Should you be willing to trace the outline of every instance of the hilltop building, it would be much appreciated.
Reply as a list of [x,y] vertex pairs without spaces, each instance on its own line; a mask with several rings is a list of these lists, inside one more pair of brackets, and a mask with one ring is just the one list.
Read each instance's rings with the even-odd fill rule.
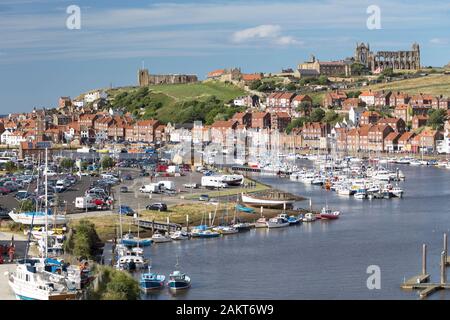
[[180,84],[193,83],[198,82],[198,77],[195,75],[178,74],[158,75],[153,75],[149,73],[148,69],[139,69],[138,74],[138,80],[139,86],[143,87],[151,85],[166,84]]
[[412,46],[412,50],[408,51],[380,51],[373,53],[370,49],[370,44],[358,43],[355,50],[355,57],[354,55],[355,62],[361,63],[373,72],[379,72],[387,68],[391,68],[394,70],[416,70],[420,69],[420,49],[419,44],[415,43]]

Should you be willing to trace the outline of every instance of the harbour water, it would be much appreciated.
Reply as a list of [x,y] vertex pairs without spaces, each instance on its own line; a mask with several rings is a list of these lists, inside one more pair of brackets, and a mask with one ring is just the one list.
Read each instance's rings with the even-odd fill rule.
[[[153,272],[168,274],[173,270],[178,254],[181,268],[192,278],[192,288],[173,297],[166,289],[156,294],[142,296],[146,299],[418,299],[418,293],[402,291],[399,287],[403,280],[420,273],[421,267],[421,243],[428,243],[428,270],[432,280],[439,281],[439,255],[442,250],[442,233],[450,231],[450,170],[431,167],[412,167],[397,165],[408,177],[401,185],[405,191],[404,199],[378,200],[359,200],[337,195],[333,192],[276,177],[258,177],[259,180],[281,190],[312,198],[313,207],[318,210],[327,202],[329,206],[342,212],[340,219],[333,221],[321,221],[280,229],[259,229],[240,234],[227,236],[217,239],[202,239],[153,245],[148,251],[153,261]],[[381,271],[381,289],[368,290],[367,285],[367,268],[372,265],[379,266]],[[450,299],[450,293],[441,290],[428,299]],[[301,206],[306,207],[310,204],[305,201]]]

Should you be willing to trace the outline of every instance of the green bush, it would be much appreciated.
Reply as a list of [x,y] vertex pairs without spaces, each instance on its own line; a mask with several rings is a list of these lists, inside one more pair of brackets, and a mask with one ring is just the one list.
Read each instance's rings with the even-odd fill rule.
[[90,258],[94,257],[97,246],[100,240],[97,233],[95,229],[95,225],[87,220],[81,220],[76,226],[71,229],[65,241],[64,246],[65,251],[74,255],[78,257]]
[[106,286],[106,291],[102,295],[102,300],[138,300],[140,295],[140,290],[139,285],[133,277],[127,273],[115,270],[110,273],[110,280]]

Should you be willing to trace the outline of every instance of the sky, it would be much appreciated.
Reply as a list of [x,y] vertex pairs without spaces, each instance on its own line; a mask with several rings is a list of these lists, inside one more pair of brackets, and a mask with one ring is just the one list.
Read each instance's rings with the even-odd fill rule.
[[[285,68],[294,68],[313,54],[320,60],[337,60],[352,56],[357,42],[369,42],[372,51],[391,50],[408,50],[415,41],[420,44],[422,65],[442,66],[450,62],[450,2],[446,0],[417,1],[413,0],[304,0],[265,1],[261,0],[173,0],[169,1],[133,0],[124,1],[112,0],[0,0],[0,114],[29,111],[34,107],[55,107],[60,96],[76,96],[91,89],[131,85],[137,85],[137,71],[143,64],[153,74],[180,73],[197,74],[202,80],[208,72],[220,68],[239,67],[245,72],[278,72]],[[380,9],[380,28],[368,28],[367,21],[372,19],[373,11],[366,12],[374,4]],[[66,12],[71,4],[80,7],[80,29],[67,28],[74,25],[72,11]]]

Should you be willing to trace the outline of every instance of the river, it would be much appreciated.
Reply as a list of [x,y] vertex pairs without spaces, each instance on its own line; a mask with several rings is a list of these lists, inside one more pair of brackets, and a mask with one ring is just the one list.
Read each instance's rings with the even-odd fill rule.
[[[398,165],[408,178],[400,184],[405,191],[404,199],[378,200],[361,200],[340,196],[316,187],[276,177],[258,177],[259,180],[281,190],[312,198],[313,207],[318,210],[327,202],[329,206],[342,212],[340,219],[333,221],[322,221],[281,229],[258,229],[239,234],[226,236],[219,239],[197,239],[189,241],[152,245],[148,252],[154,262],[152,271],[168,275],[174,268],[178,255],[181,269],[192,278],[192,288],[173,297],[166,289],[156,294],[142,296],[146,299],[419,299],[416,291],[402,291],[399,287],[403,280],[421,272],[421,247],[423,242],[428,244],[428,270],[434,283],[439,281],[439,257],[443,244],[443,232],[450,232],[450,170],[431,167],[412,167]],[[367,286],[367,268],[371,265],[379,266],[381,273],[381,288],[369,290]],[[450,293],[442,291],[434,294],[428,299],[450,299]],[[306,201],[301,204],[305,207],[309,205]]]

